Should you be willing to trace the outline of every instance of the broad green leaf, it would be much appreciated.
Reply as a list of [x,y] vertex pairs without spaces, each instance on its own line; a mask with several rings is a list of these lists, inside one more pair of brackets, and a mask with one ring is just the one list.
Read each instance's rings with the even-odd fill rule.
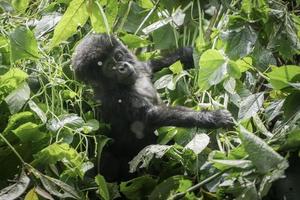
[[271,104],[265,109],[265,113],[266,119],[268,123],[270,122],[276,117],[282,113],[282,107],[284,103],[284,100],[280,99],[282,100],[273,101],[269,103]]
[[112,30],[115,21],[118,14],[118,10],[119,4],[118,0],[111,0],[107,1],[107,6],[106,4],[105,12],[109,26]]
[[231,94],[235,94],[236,93],[235,89],[236,85],[236,82],[234,78],[230,77],[224,80],[226,81],[223,82],[223,86],[225,90]]
[[192,140],[185,146],[185,148],[190,149],[196,154],[199,154],[206,148],[210,141],[210,139],[207,134],[201,133],[203,134],[196,134]]
[[11,92],[15,89],[19,87],[19,85],[25,81],[27,79],[28,75],[24,72],[22,70],[15,68],[13,68],[8,71],[8,72],[1,76],[0,77],[0,101],[1,101]]
[[45,15],[38,21],[34,30],[35,36],[38,38],[40,38],[44,35],[48,33],[53,30],[56,25],[60,20],[62,16],[61,15],[61,14],[57,12],[55,12]]
[[76,129],[79,130],[83,130],[84,133],[87,134],[93,131],[97,131],[100,127],[99,121],[95,119],[90,119],[92,120],[89,120],[84,124],[82,128]]
[[299,102],[300,94],[299,92],[297,92],[290,94],[285,100],[283,105],[283,109],[285,117],[288,119],[292,117],[300,111],[300,106]]
[[157,180],[152,177],[148,175],[144,175],[146,176],[142,176],[138,177],[126,182],[121,182],[120,187],[120,191],[129,199],[136,199],[134,200],[142,199],[150,194],[151,192],[157,184]]
[[33,32],[25,27],[18,27],[11,33],[9,37],[10,39],[10,49],[11,47],[10,53],[11,61],[14,62],[20,59],[37,59],[39,58],[38,47],[37,42],[33,33]]
[[72,0],[72,1],[64,14],[62,18],[56,27],[54,31],[54,34],[50,45],[50,49],[58,45],[62,42],[66,40],[75,33],[76,33],[78,25],[79,26],[83,26],[86,22],[88,18],[88,14],[86,6],[86,1],[84,0]]
[[156,144],[158,145],[151,145],[147,146],[138,153],[138,155],[133,158],[129,163],[130,169],[129,171],[132,173],[136,171],[137,171],[138,167],[141,168],[145,168],[149,165],[151,160],[155,157],[156,158],[160,158],[173,146],[164,145],[160,145]]
[[259,43],[257,41],[257,43],[251,57],[253,60],[253,66],[259,70],[263,72],[267,70],[268,69],[270,65],[276,65],[277,63],[277,62],[272,51],[268,49],[267,49]]
[[183,176],[179,175],[177,175],[164,180],[162,183],[158,184],[150,195],[149,198],[149,200],[165,199],[165,200],[169,199],[173,199],[172,196],[180,192],[184,192],[192,186],[192,181]]
[[239,70],[241,73],[253,68],[252,65],[252,58],[250,57],[247,57],[240,59],[235,62],[239,68]]
[[267,73],[267,75],[270,79],[269,81],[275,89],[282,89],[289,86],[290,83],[296,83],[300,81],[300,68],[299,66],[291,65],[284,65],[286,66],[277,67],[273,66],[271,72]]
[[[9,43],[7,38],[3,36],[0,35],[0,67],[2,63],[4,65],[8,65],[10,64]],[[2,70],[0,70],[0,75],[2,74]],[[1,5],[1,1],[0,3]]]
[[176,39],[174,35],[174,31],[171,25],[167,25],[158,29],[153,32],[153,42],[155,46],[155,49],[169,49],[174,48]]
[[174,63],[168,68],[174,73],[172,74],[180,74],[183,70],[183,69],[182,65],[180,61],[178,61]]
[[71,186],[67,184],[62,181],[45,175],[39,174],[38,178],[40,179],[44,187],[45,188],[46,188],[48,192],[60,198],[61,199],[69,198],[81,200],[82,199],[77,191]]
[[27,83],[25,82],[24,82],[16,89],[9,94],[5,99],[5,101],[9,107],[11,114],[14,114],[20,111],[26,102],[29,100],[30,96],[30,89]]
[[153,4],[151,1],[152,0],[139,0],[137,1],[138,3],[142,8],[149,9],[153,8],[154,5]]
[[40,140],[46,135],[39,130],[39,126],[37,124],[30,122],[28,122],[21,125],[17,128],[12,131],[22,142],[35,142]]
[[110,28],[102,5],[99,0],[91,0],[88,5],[88,9],[89,15],[93,29],[96,33],[101,33],[105,32],[109,33],[110,32]]
[[36,193],[35,188],[32,188],[26,195],[24,199],[25,200],[39,200],[38,194]]
[[12,0],[12,4],[14,8],[17,12],[24,13],[28,7],[30,0]]
[[63,161],[61,160],[66,159],[66,162],[70,162],[70,163],[75,165],[81,164],[82,159],[78,152],[67,144],[65,143],[59,144],[55,143],[48,146],[39,152],[34,156],[36,158],[36,162],[44,164],[54,164],[58,161]]
[[136,35],[130,34],[125,34],[125,35],[121,37],[121,39],[128,47],[129,48],[136,48],[148,46],[150,43],[149,41],[143,38]]
[[12,130],[16,129],[17,128],[21,125],[28,122],[34,121],[34,117],[33,113],[29,112],[30,111],[26,111],[24,112],[17,113],[15,114],[10,116],[7,127],[5,129],[3,132],[3,134],[5,134]]
[[154,85],[156,89],[161,89],[165,88],[169,86],[169,87],[173,88],[173,75],[171,74],[167,74],[161,77],[156,81],[155,81]]
[[239,120],[243,120],[248,119],[254,115],[259,111],[263,104],[264,100],[264,93],[262,92],[260,93],[252,94],[241,101],[239,109],[238,118]]
[[[299,54],[300,44],[300,39],[297,34],[297,30],[292,22],[293,20],[289,17],[291,16],[286,14],[283,22],[277,24],[277,27],[274,27],[274,31],[269,40],[268,48],[271,49],[275,48],[280,54],[283,58],[291,60],[295,54]],[[281,23],[285,23],[282,26]]]
[[228,62],[228,66],[227,68],[228,74],[232,77],[236,79],[240,79],[241,75],[241,72],[237,63],[233,61],[229,60]]
[[13,184],[7,187],[0,190],[0,199],[3,200],[11,200],[19,198],[26,190],[28,187],[30,183],[30,179],[26,174],[24,170],[22,170],[22,172],[20,175],[19,179]]
[[219,83],[224,79],[227,72],[227,62],[225,58],[219,51],[210,49],[210,50],[205,51],[201,56],[199,62],[200,68],[198,76],[198,85],[201,91],[203,91],[209,89],[210,87]]
[[223,37],[226,42],[225,52],[228,57],[233,60],[236,60],[246,56],[253,51],[255,42],[256,42],[257,38],[257,33],[253,30],[251,26],[244,25],[241,27],[237,28],[233,30],[228,30],[230,31],[223,33]]
[[253,117],[253,121],[257,129],[264,135],[268,138],[271,138],[273,135],[270,131],[269,132],[263,122],[258,115],[254,115]]
[[110,200],[110,195],[108,189],[107,184],[104,177],[103,176],[98,174],[95,178],[95,181],[98,187],[98,190],[97,191],[101,198],[102,199],[106,200]]
[[36,115],[40,118],[43,123],[46,123],[47,121],[47,117],[43,110],[39,109],[41,108],[33,101],[31,99],[28,103],[29,106],[32,111],[36,113]]
[[275,151],[266,143],[263,140],[247,130],[242,126],[240,126],[240,137],[246,151],[249,155],[249,158],[256,167],[259,172],[262,173],[267,173],[274,169],[278,168],[281,163],[285,163],[286,161],[282,156]]
[[59,118],[54,118],[50,120],[49,121],[47,124],[47,128],[52,131],[55,132],[62,128],[66,126],[73,129],[82,127],[84,125],[84,121],[82,118],[75,114],[65,114],[58,117]]
[[299,149],[300,145],[300,128],[297,128],[293,130],[287,134],[287,138],[284,143],[280,148],[282,150],[288,150]]
[[225,170],[232,167],[244,169],[251,168],[253,165],[251,161],[247,160],[228,160],[214,159],[209,160],[213,163],[214,167],[215,167],[220,170]]

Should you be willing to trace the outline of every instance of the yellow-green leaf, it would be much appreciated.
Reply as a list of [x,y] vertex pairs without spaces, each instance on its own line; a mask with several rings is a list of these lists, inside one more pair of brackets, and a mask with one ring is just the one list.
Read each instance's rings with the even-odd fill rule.
[[61,20],[56,27],[54,31],[54,35],[51,42],[50,47],[51,48],[52,48],[58,45],[62,42],[66,40],[76,32],[78,26],[83,26],[86,22],[88,18],[88,14],[85,0],[73,0],[70,4],[66,11]]

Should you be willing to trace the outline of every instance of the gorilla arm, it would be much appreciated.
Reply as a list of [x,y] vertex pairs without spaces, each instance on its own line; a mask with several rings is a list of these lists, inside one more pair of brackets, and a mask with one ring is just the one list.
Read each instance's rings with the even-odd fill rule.
[[231,115],[227,110],[205,111],[195,111],[191,109],[184,107],[177,106],[175,107],[170,107],[163,105],[157,105],[148,110],[147,115],[147,122],[153,127],[169,126],[188,127],[212,128],[228,127],[232,127],[233,123]]

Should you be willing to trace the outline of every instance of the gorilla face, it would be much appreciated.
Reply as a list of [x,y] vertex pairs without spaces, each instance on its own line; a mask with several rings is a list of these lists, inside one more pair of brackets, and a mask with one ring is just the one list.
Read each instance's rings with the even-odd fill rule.
[[137,78],[137,72],[134,66],[138,65],[139,64],[131,54],[127,51],[128,50],[121,47],[123,46],[119,46],[113,50],[110,56],[108,56],[106,60],[96,62],[102,68],[102,72],[105,77],[112,79],[116,81],[121,84],[128,85],[133,85],[135,82]]
[[81,43],[77,46],[75,50],[76,54],[73,58],[72,65],[75,71],[76,78],[92,85],[99,85],[99,81],[106,82],[105,84],[110,84],[133,85],[138,77],[138,70],[135,68],[142,64],[118,39],[113,36],[110,36],[106,34],[102,34],[100,35],[92,35],[83,39]]

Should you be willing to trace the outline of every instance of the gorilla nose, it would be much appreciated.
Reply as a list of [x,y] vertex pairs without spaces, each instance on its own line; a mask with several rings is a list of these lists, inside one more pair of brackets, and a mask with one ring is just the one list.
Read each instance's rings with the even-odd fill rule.
[[125,73],[131,70],[132,69],[132,65],[130,63],[126,62],[122,62],[118,67],[118,71],[121,73]]

